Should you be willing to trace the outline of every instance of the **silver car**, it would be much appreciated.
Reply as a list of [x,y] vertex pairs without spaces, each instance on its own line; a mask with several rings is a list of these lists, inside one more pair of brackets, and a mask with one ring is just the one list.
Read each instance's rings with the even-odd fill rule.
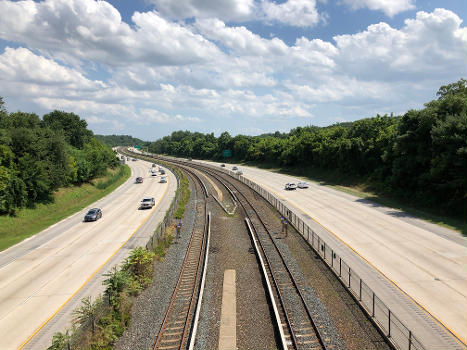
[[287,183],[285,186],[285,190],[296,190],[297,186],[295,183]]
[[140,206],[141,209],[152,208],[154,205],[155,207],[155,201],[153,197],[146,197],[141,201]]
[[298,182],[297,187],[303,189],[309,188],[309,185],[305,182]]

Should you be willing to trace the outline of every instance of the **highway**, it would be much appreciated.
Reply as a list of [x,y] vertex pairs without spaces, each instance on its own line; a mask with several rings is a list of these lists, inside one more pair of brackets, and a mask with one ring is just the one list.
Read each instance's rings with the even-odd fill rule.
[[[293,206],[296,213],[303,213],[302,219],[308,218],[326,228],[329,233],[342,242],[372,267],[383,275],[391,282],[407,294],[423,309],[433,316],[465,343],[467,338],[467,239],[457,232],[417,219],[397,210],[378,205],[346,193],[314,183],[309,183],[310,188],[284,191],[284,183],[304,181],[301,179],[252,167],[239,166],[243,171],[243,176],[255,182],[279,198],[285,200]],[[227,169],[231,169],[233,165],[227,164]],[[208,162],[218,167],[219,163]]]
[[[131,167],[132,173],[130,179],[109,195],[96,203],[30,238],[0,253],[0,349],[16,349],[26,342],[52,315],[66,304],[94,275],[99,274],[102,268],[137,231],[156,210],[163,197],[167,194],[171,181],[175,181],[173,175],[169,177],[169,183],[159,183],[159,177],[151,177],[149,173],[150,163],[142,161],[131,161],[126,163]],[[95,222],[83,222],[84,215],[90,207],[100,207],[103,212],[103,218]],[[139,203],[144,196],[154,197],[157,205],[151,209],[138,210]],[[142,176],[145,181],[141,184],[134,184],[136,176]]]

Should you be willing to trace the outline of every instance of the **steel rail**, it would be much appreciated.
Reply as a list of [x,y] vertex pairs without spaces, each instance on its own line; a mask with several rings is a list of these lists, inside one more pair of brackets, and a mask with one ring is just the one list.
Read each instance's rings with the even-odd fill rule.
[[[205,221],[201,239],[197,235],[196,222],[193,228],[189,243],[182,266],[170,303],[159,331],[153,345],[153,349],[184,349],[186,345],[191,324],[190,320],[192,316],[193,306],[198,293],[200,292],[200,284],[195,281],[200,280],[201,268],[205,257],[206,245],[207,222]],[[169,317],[176,317],[175,305],[178,301],[181,305],[182,312],[185,312],[182,332],[174,333],[165,332],[169,325]],[[181,295],[181,285],[187,283],[190,291],[190,295]],[[198,261],[195,268],[189,265],[189,260],[198,255]],[[169,338],[165,342],[174,345],[168,345],[162,346],[162,341],[164,334]],[[207,196],[205,189],[200,185],[203,190],[204,195]],[[206,214],[206,200],[203,207]],[[191,279],[186,282],[183,277]],[[200,247],[195,246],[199,244],[199,240],[201,240]]]

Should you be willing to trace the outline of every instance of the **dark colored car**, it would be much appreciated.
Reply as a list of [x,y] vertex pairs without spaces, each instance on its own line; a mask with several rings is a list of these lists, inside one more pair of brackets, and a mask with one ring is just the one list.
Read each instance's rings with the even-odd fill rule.
[[143,178],[141,177],[137,177],[136,179],[136,183],[143,183]]
[[84,221],[96,221],[100,218],[102,217],[102,213],[101,209],[97,208],[93,208],[88,211],[84,218]]

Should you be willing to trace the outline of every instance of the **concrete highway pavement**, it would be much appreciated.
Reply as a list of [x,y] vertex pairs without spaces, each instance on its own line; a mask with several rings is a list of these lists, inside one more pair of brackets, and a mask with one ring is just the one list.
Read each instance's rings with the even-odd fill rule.
[[[120,248],[157,209],[157,205],[166,194],[169,187],[174,178],[169,177],[169,183],[159,183],[159,177],[151,177],[149,173],[150,163],[142,161],[128,162],[133,171],[130,179],[107,197],[89,206],[102,208],[103,218],[95,222],[83,222],[84,210],[5,251],[0,253],[0,349],[17,349],[77,292],[98,271],[117,253]],[[155,197],[156,207],[149,210],[138,210],[139,203],[144,196]],[[134,184],[136,176],[142,176],[144,180],[143,184]]]
[[[285,200],[296,208],[296,212],[306,214],[325,228],[373,267],[396,285],[456,335],[465,343],[467,342],[467,240],[457,232],[410,217],[402,212],[375,204],[352,195],[313,183],[309,184],[310,188],[291,191],[284,191],[284,183],[304,180],[252,167],[239,166],[244,172],[243,176],[258,184],[278,197]],[[231,169],[232,165],[228,164],[226,168]]]

